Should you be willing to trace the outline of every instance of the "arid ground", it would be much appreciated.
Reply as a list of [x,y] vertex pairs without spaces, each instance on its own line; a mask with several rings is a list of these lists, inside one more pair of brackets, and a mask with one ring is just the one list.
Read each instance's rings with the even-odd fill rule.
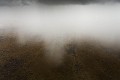
[[61,63],[57,63],[57,61],[55,61],[54,56],[52,59],[45,55],[49,53],[50,52],[47,52],[45,43],[42,39],[38,41],[34,40],[29,40],[24,43],[20,44],[16,36],[11,34],[7,35],[1,35],[0,38],[0,80],[120,80],[120,49],[119,45],[115,46],[116,45],[103,44],[103,43],[92,40],[86,40],[78,41],[80,40],[75,41],[73,40],[65,42],[64,47],[61,49],[63,50],[61,54],[62,54]]

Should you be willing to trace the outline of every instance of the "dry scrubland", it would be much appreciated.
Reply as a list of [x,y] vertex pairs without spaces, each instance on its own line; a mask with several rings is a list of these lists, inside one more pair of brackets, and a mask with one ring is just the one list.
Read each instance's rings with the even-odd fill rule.
[[90,40],[79,42],[81,41],[66,42],[68,43],[64,44],[64,50],[63,61],[60,65],[56,65],[56,63],[49,61],[45,55],[46,51],[44,43],[44,41],[37,42],[33,40],[34,41],[27,41],[26,43],[22,44],[18,43],[17,38],[13,36],[5,35],[4,36],[0,36],[0,80],[120,80],[120,52],[119,47],[109,46],[103,45],[99,43],[97,43],[93,41],[88,41]]

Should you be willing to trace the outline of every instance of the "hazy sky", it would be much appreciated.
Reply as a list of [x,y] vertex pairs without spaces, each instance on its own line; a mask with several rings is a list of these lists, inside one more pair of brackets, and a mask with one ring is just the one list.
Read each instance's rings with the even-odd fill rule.
[[[79,4],[75,4],[67,5],[69,4],[63,5],[54,5],[36,4],[32,4],[24,6],[10,7],[0,7],[0,27],[3,28],[11,27],[15,27],[17,28],[19,33],[23,36],[26,34],[26,35],[30,36],[34,35],[41,36],[45,38],[53,39],[56,38],[61,39],[69,37],[77,37],[77,38],[86,36],[88,37],[92,37],[104,40],[114,41],[118,41],[119,40],[120,32],[120,4],[118,3],[112,3],[98,4],[94,3],[96,4],[89,4],[83,5]],[[99,1],[101,0],[97,0]]]

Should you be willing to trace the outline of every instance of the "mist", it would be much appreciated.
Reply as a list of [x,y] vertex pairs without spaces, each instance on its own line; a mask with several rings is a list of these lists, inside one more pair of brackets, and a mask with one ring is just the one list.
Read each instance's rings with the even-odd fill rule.
[[30,36],[39,36],[44,38],[47,39],[63,38],[74,37],[78,38],[85,37],[85,36],[88,37],[97,38],[102,40],[113,41],[119,41],[119,39],[120,31],[119,33],[120,27],[119,29],[120,23],[119,24],[120,19],[120,15],[119,17],[120,12],[119,7],[120,9],[120,5],[119,3],[117,4],[98,4],[80,5],[65,5],[47,6],[42,4],[40,5],[33,5],[18,7],[11,7],[13,8],[5,7],[1,7],[0,10],[0,28],[14,27],[20,35],[25,36],[25,35]]
[[120,14],[120,4],[118,3],[95,4],[81,5],[73,5],[75,4],[67,5],[51,5],[51,6],[43,4],[39,4],[35,3],[37,4],[23,5],[25,6],[7,7],[9,6],[0,7],[0,27],[1,31],[5,31],[10,30],[14,31],[17,35],[19,39],[20,42],[24,42],[33,38],[38,40],[42,38],[45,42],[47,46],[46,48],[48,52],[47,52],[51,57],[55,56],[54,58],[58,59],[58,60],[62,58],[61,53],[63,53],[63,47],[65,43],[66,42],[74,39],[79,40],[85,38],[85,39],[89,39],[98,40],[102,42],[115,44],[116,42],[118,45],[120,38],[119,39],[120,33]]

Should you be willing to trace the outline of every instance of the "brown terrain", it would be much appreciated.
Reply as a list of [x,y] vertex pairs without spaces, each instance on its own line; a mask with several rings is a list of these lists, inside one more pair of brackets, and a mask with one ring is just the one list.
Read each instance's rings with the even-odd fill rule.
[[87,40],[83,41],[71,42],[66,43],[64,47],[64,53],[62,63],[59,65],[55,65],[57,64],[48,60],[47,59],[45,55],[46,51],[44,41],[41,41],[37,42],[33,40],[34,41],[27,41],[26,43],[22,44],[21,44],[18,42],[16,37],[7,35],[0,37],[0,80],[120,80],[120,52],[119,47],[110,46],[106,46],[102,44]]

